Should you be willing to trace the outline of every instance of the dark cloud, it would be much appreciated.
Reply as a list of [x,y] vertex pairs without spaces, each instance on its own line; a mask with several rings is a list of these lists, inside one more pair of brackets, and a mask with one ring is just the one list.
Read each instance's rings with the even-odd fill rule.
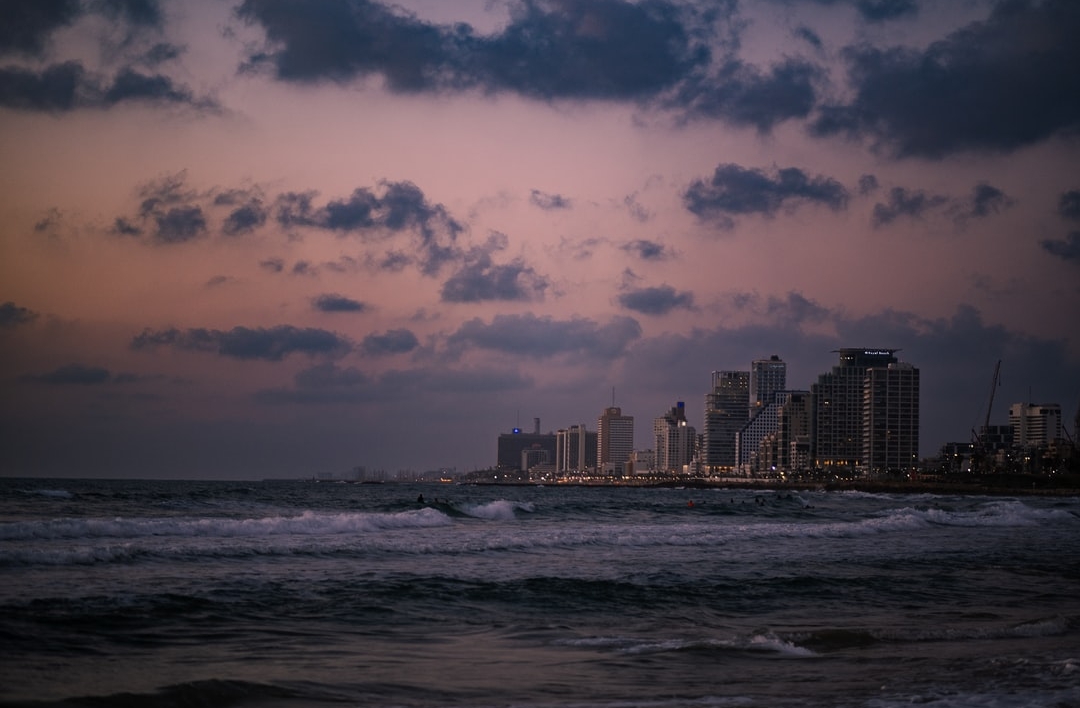
[[160,26],[163,18],[158,0],[45,0],[4,0],[0,5],[0,54],[14,52],[38,56],[43,55],[54,31],[73,24],[87,13],[99,13],[113,21],[123,21],[135,26]]
[[13,329],[18,326],[30,323],[38,317],[37,313],[25,307],[19,306],[12,301],[8,301],[0,304],[0,330],[7,329]]
[[38,233],[50,233],[59,227],[62,220],[62,214],[60,210],[56,208],[50,208],[44,217],[34,224],[33,230]]
[[273,273],[279,273],[283,271],[285,266],[284,261],[279,258],[269,258],[259,262],[259,266],[263,269]]
[[949,198],[941,195],[935,195],[929,194],[922,190],[908,190],[901,187],[897,187],[890,190],[888,203],[876,203],[873,210],[872,222],[875,228],[889,224],[902,216],[917,218],[922,218],[927,212],[949,203]]
[[161,26],[163,15],[158,0],[93,0],[92,6],[100,7],[104,14],[113,19],[123,19],[135,25],[148,26]]
[[801,25],[794,30],[793,34],[796,38],[801,39],[817,49],[823,48],[823,43],[819,35],[805,25]]
[[381,196],[366,188],[357,188],[348,199],[330,201],[322,207],[313,206],[315,192],[289,193],[279,196],[275,204],[277,221],[285,227],[301,226],[325,229],[345,233],[412,232],[419,240],[415,245],[421,270],[426,275],[435,275],[444,264],[459,257],[459,251],[453,243],[464,227],[451,217],[443,206],[429,203],[421,190],[410,182],[384,182],[379,183],[383,192]]
[[777,321],[791,325],[801,325],[805,323],[817,323],[826,321],[832,316],[832,312],[827,308],[797,292],[789,292],[783,297],[771,296],[766,300],[765,312]]
[[313,299],[313,305],[316,310],[323,312],[333,313],[340,312],[363,312],[368,309],[368,305],[363,302],[340,295],[336,294],[323,294]]
[[615,0],[598,0],[594,2],[520,2],[513,6],[511,23],[500,35],[483,40],[474,46],[466,60],[484,86],[490,89],[503,88],[538,98],[639,98],[652,96],[676,83],[692,69],[708,59],[707,52],[694,44],[683,22],[683,10],[670,3],[660,0],[632,3]]
[[700,218],[713,219],[722,225],[730,227],[733,223],[729,217],[756,213],[771,217],[783,208],[806,202],[823,204],[834,210],[844,209],[849,197],[848,191],[836,180],[824,176],[811,177],[798,168],[775,169],[771,175],[759,169],[749,169],[733,164],[719,164],[710,181],[694,180],[683,195],[685,207]]
[[250,204],[234,209],[223,222],[222,229],[226,235],[235,235],[252,230],[266,222],[267,212],[258,204]]
[[883,49],[862,45],[845,51],[854,97],[850,103],[825,106],[812,126],[814,134],[866,138],[900,156],[941,157],[964,150],[1010,151],[1060,133],[1074,133],[1080,125],[1080,73],[1071,68],[1080,65],[1080,4],[1069,0],[1012,0],[997,3],[988,19],[960,29],[923,50],[900,48]]
[[407,401],[420,394],[430,401],[433,394],[450,394],[457,403],[462,395],[495,393],[527,389],[533,382],[516,370],[486,368],[482,370],[429,368],[390,371],[378,377],[371,376],[353,367],[339,367],[331,363],[311,367],[296,374],[293,388],[278,388],[259,391],[255,397],[258,402],[271,405],[290,404],[319,405],[352,405],[375,401]]
[[222,224],[222,231],[227,235],[236,235],[251,231],[265,223],[268,213],[262,202],[257,199],[252,199],[248,203],[238,206],[231,211]]
[[852,5],[863,20],[872,23],[878,23],[906,17],[913,17],[917,15],[919,10],[917,0],[813,0],[818,4],[825,5],[848,4]]
[[105,91],[101,101],[106,105],[114,105],[123,101],[142,100],[163,103],[180,103],[197,104],[195,98],[188,89],[176,86],[170,78],[160,74],[144,74],[128,67],[118,73],[109,87]]
[[1041,247],[1049,253],[1066,261],[1080,264],[1080,231],[1073,231],[1067,235],[1064,239],[1058,240],[1044,240],[1040,242]]
[[469,25],[438,26],[371,0],[332,2],[328,0],[245,0],[238,10],[240,18],[263,27],[269,43],[265,50],[249,55],[249,66],[270,65],[279,79],[291,81],[346,81],[370,75],[382,76],[391,90],[402,92],[477,89],[488,91],[510,91],[541,99],[576,98],[637,98],[650,96],[678,81],[691,67],[707,59],[707,52],[694,45],[680,18],[684,11],[664,0],[631,3],[618,0],[594,0],[588,3],[524,0],[510,4],[511,21],[499,34],[479,37]]
[[548,279],[538,273],[519,258],[505,264],[498,264],[493,261],[493,254],[506,248],[509,239],[505,234],[493,233],[484,245],[472,248],[464,255],[464,263],[443,285],[440,298],[445,302],[518,301],[542,300],[549,285]]
[[339,367],[332,363],[324,363],[298,372],[294,377],[294,387],[266,389],[257,392],[254,397],[257,402],[269,405],[296,404],[328,404],[359,403],[374,400],[380,396],[377,381],[362,371],[353,367]]
[[377,262],[376,267],[380,270],[391,272],[400,272],[406,268],[412,261],[408,254],[401,251],[389,251],[383,255],[382,259]]
[[538,317],[530,313],[522,315],[496,315],[490,324],[477,318],[466,322],[447,339],[450,348],[472,347],[532,358],[546,358],[559,355],[576,355],[609,360],[622,356],[632,342],[642,337],[642,329],[637,321],[628,317],[614,317],[606,325],[584,318],[557,320],[547,317]]
[[81,13],[79,0],[5,0],[0,7],[0,53],[17,52],[36,55],[42,54],[51,33],[55,30],[72,23]]
[[128,220],[122,217],[119,217],[114,220],[113,232],[119,235],[136,237],[141,235],[143,231],[140,227],[132,223]]
[[537,273],[531,266],[527,266],[521,259],[516,259],[506,264],[495,264],[486,259],[466,263],[445,282],[441,290],[441,299],[445,302],[513,301],[527,301],[542,300],[549,285],[548,279]]
[[918,5],[916,0],[856,0],[855,5],[862,17],[869,22],[880,22],[907,17],[912,17],[918,14]]
[[789,292],[781,296],[773,295],[763,297],[756,293],[739,292],[731,295],[729,299],[734,311],[753,315],[754,321],[767,322],[780,330],[799,329],[806,324],[816,324],[830,321],[838,315],[822,305],[798,292]]
[[621,246],[622,250],[634,254],[642,260],[651,261],[660,261],[667,260],[673,257],[671,249],[660,243],[643,239],[637,239]]
[[969,207],[962,216],[977,217],[986,217],[1008,208],[1013,204],[1013,200],[1001,190],[987,183],[980,183],[974,188]]
[[130,347],[136,350],[150,350],[162,346],[185,350],[209,352],[234,359],[280,361],[290,354],[298,353],[310,356],[340,356],[351,350],[351,344],[341,336],[327,330],[280,325],[272,328],[258,328],[236,327],[226,331],[205,328],[154,330],[148,329],[133,338]]
[[872,193],[879,188],[879,182],[875,175],[871,174],[864,174],[859,179],[858,186],[860,195],[864,195]]
[[1064,218],[1072,220],[1080,220],[1080,190],[1069,190],[1061,195],[1059,199],[1058,212]]
[[687,291],[678,292],[668,284],[657,287],[649,287],[629,290],[619,295],[618,300],[621,306],[627,309],[650,315],[664,315],[678,308],[694,310],[694,301],[693,294]]
[[185,48],[180,46],[167,43],[160,42],[153,45],[146,53],[142,55],[141,61],[151,66],[155,66],[176,59],[184,53]]
[[714,74],[696,74],[681,85],[668,105],[691,117],[719,118],[737,125],[751,126],[764,133],[769,131],[778,123],[795,118],[803,118],[809,115],[816,101],[815,83],[821,76],[820,68],[801,60],[789,59],[765,73],[732,57]]
[[66,112],[82,108],[109,108],[125,102],[138,101],[162,105],[173,104],[190,106],[202,110],[217,110],[216,102],[208,98],[196,98],[188,88],[177,84],[170,78],[161,74],[145,74],[129,67],[121,70],[106,87],[98,76],[91,75],[77,60],[52,65],[40,71],[17,67],[0,67],[0,106],[24,111]]
[[73,363],[44,374],[23,376],[23,380],[40,383],[59,385],[96,385],[108,382],[111,376],[110,372],[106,368],[88,366]]
[[197,206],[183,206],[172,208],[162,213],[155,214],[154,219],[157,227],[154,238],[163,243],[179,243],[189,241],[205,233],[206,229],[206,221],[201,208]]
[[533,188],[530,195],[530,203],[544,210],[556,210],[569,209],[572,205],[571,200],[559,194],[550,194],[541,192]]
[[164,245],[184,243],[202,237],[208,230],[207,216],[200,204],[202,197],[186,186],[186,171],[180,171],[149,182],[136,190],[140,201],[138,217],[119,217],[114,221],[113,232],[119,235],[139,237],[148,234],[151,242]]
[[413,332],[407,329],[393,329],[381,334],[372,334],[365,337],[360,345],[362,350],[366,355],[377,356],[390,355],[409,352],[419,347],[419,341]]
[[80,62],[70,61],[60,64],[55,64],[40,72],[16,67],[0,68],[0,106],[20,110],[55,112],[70,111],[81,103],[80,88],[85,79],[86,73]]

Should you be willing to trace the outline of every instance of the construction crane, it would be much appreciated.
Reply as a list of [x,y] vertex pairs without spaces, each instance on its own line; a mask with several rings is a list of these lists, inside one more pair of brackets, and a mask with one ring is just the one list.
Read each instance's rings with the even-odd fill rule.
[[1000,376],[1001,360],[998,360],[994,368],[988,401],[982,427],[979,431],[972,429],[973,453],[973,463],[977,465],[984,461],[989,452],[986,439],[991,417],[993,403],[996,391],[1000,383]]

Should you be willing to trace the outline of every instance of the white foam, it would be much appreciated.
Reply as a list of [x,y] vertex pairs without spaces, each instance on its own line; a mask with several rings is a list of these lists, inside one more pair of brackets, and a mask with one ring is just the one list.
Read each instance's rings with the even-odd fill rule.
[[815,652],[782,639],[770,633],[726,639],[708,638],[673,638],[648,640],[634,637],[589,637],[559,642],[565,645],[586,648],[606,649],[625,654],[644,654],[661,653],[699,649],[716,649],[732,651],[745,651],[763,653],[772,653],[792,657],[807,657],[816,656]]
[[461,511],[471,517],[489,520],[515,520],[517,510],[532,512],[536,509],[532,503],[503,500],[498,500],[487,503],[475,505],[464,504],[459,507]]
[[391,514],[369,513],[320,513],[308,511],[296,516],[273,516],[243,519],[178,517],[93,519],[61,519],[0,524],[0,540],[107,538],[130,539],[144,537],[180,536],[185,537],[242,537],[284,535],[340,534],[406,528],[422,528],[452,524],[451,518],[437,510],[426,508]]
[[27,492],[29,494],[51,498],[64,499],[69,499],[73,498],[73,494],[67,490],[59,489],[35,489]]

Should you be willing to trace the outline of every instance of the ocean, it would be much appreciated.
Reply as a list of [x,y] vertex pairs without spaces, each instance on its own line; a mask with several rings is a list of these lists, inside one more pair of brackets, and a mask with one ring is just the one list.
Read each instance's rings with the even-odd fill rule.
[[0,479],[0,706],[318,706],[590,708],[849,706],[862,708],[1080,706],[1080,498],[763,490],[357,484],[292,481],[235,482]]

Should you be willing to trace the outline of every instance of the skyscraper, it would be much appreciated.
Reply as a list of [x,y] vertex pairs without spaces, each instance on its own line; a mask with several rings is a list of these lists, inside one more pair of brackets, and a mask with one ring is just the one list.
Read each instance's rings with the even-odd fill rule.
[[839,350],[839,364],[829,372],[819,376],[818,381],[811,386],[812,402],[811,431],[812,457],[814,466],[821,468],[844,468],[853,470],[861,465],[863,450],[863,417],[864,383],[868,369],[886,367],[897,362],[894,349],[843,348]]
[[634,445],[634,417],[622,415],[621,408],[613,406],[605,409],[602,415],[598,419],[597,431],[598,439],[597,466],[600,471],[606,473],[617,474],[622,472],[622,467],[630,458]]
[[736,435],[748,421],[750,407],[750,371],[714,371],[712,375],[712,391],[706,395],[705,402],[703,440],[703,463],[710,471],[720,468],[733,468],[737,465],[736,450]]
[[748,472],[752,460],[758,453],[760,444],[765,437],[777,430],[780,397],[786,386],[786,363],[774,354],[768,359],[754,360],[751,365],[749,384],[749,419],[739,430],[736,435],[735,454],[735,465]]
[[909,471],[917,468],[919,459],[920,370],[907,363],[897,363],[882,367],[871,367],[866,370],[863,391],[862,433],[863,437],[862,466],[871,473],[894,471]]
[[773,402],[774,396],[777,392],[786,390],[786,363],[776,355],[772,355],[769,359],[756,360],[751,363],[749,390],[749,398],[752,418],[756,409],[762,408]]
[[566,429],[561,429],[556,432],[556,471],[561,472],[582,472],[596,465],[595,453],[597,449],[596,434],[588,432],[584,424],[570,426]]
[[656,467],[659,471],[671,471],[680,472],[692,461],[696,432],[693,427],[689,426],[685,414],[685,404],[680,401],[664,415],[654,419],[654,428]]

